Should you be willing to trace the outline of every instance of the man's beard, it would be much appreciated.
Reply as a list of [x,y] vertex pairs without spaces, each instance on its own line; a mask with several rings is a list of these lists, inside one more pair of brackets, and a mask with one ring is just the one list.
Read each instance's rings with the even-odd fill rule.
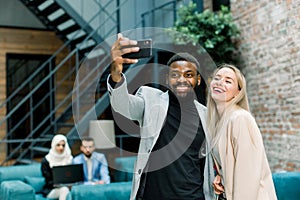
[[[173,85],[172,88],[173,93],[175,94],[179,101],[183,101],[192,100],[195,98],[195,92],[192,86],[193,85],[191,85],[187,83],[181,84],[183,83],[178,83],[180,84]],[[187,87],[190,89],[185,93],[177,92],[176,89],[178,86]]]
[[88,158],[90,158],[92,155],[92,153],[88,154],[89,155],[85,154],[84,155]]

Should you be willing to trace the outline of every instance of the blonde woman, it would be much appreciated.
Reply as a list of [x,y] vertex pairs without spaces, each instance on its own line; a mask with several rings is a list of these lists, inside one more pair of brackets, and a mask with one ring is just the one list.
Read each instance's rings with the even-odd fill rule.
[[64,135],[58,134],[53,137],[51,145],[51,148],[48,154],[42,159],[41,164],[41,168],[42,174],[45,178],[45,184],[42,192],[44,196],[50,199],[54,199],[65,200],[67,195],[69,192],[69,188],[64,186],[65,187],[62,187],[54,188],[53,184],[53,180],[52,167],[57,166],[64,165],[68,165],[72,163],[72,158],[71,151],[68,144],[67,139]]
[[246,82],[242,73],[235,66],[224,64],[214,71],[210,86],[208,98],[208,117],[207,121],[208,127],[208,131],[211,136],[211,143],[212,153],[215,163],[217,174],[213,183],[213,186],[217,199],[238,200],[277,200],[271,173],[265,151],[261,134],[255,120],[250,113],[249,108],[246,91]]

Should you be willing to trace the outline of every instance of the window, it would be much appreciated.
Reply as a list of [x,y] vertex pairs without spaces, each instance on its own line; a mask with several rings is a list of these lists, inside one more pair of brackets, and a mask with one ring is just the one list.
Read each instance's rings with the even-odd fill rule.
[[[43,66],[43,63],[50,58],[50,55],[15,54],[10,54],[6,55],[7,61],[7,68],[6,72],[7,82],[7,97],[10,99],[7,105],[8,120],[7,121],[7,133],[9,139],[23,139],[25,138],[34,131],[33,137],[38,137],[41,132],[51,123],[51,115],[49,119],[54,103],[53,93],[54,82],[53,77],[45,79],[50,73],[52,64]],[[20,143],[13,143],[8,145],[8,149],[7,153],[9,154]],[[31,98],[27,98],[29,94]],[[38,71],[38,73],[34,73]]]

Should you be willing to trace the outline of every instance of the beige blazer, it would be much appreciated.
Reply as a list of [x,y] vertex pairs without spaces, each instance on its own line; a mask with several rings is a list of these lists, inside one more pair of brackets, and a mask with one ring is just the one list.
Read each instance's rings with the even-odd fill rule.
[[219,154],[216,158],[221,166],[220,172],[225,189],[227,200],[277,200],[271,173],[265,151],[261,134],[259,129],[254,119],[249,112],[237,106],[233,108],[230,114],[220,127],[219,131],[220,137],[213,151],[215,155],[216,149]]

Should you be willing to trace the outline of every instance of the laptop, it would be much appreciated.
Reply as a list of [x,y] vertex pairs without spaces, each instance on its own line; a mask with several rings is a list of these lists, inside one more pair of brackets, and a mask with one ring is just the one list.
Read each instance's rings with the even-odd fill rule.
[[53,178],[54,187],[69,186],[70,186],[83,183],[84,182],[83,165],[84,164],[70,164],[72,165],[56,166],[55,166],[52,168]]

